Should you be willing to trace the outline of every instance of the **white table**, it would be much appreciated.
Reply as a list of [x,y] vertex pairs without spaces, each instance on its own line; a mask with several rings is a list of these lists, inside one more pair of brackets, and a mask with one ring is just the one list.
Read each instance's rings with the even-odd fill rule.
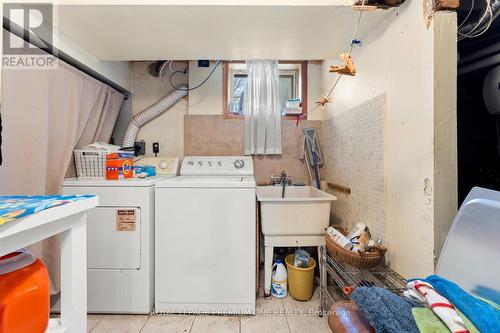
[[98,198],[92,197],[45,210],[40,212],[0,226],[0,256],[7,254],[60,233],[61,242],[61,319],[51,319],[48,331],[77,333],[86,332],[87,302],[87,278],[86,233],[87,211],[97,206]]

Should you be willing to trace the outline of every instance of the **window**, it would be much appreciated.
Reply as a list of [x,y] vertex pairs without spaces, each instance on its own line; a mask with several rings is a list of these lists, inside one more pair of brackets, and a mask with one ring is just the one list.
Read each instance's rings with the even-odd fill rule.
[[[286,101],[290,99],[301,99],[302,113],[306,113],[307,97],[307,62],[279,62],[279,74],[280,78],[279,87],[280,101],[283,115],[287,115],[286,105]],[[247,85],[247,70],[245,62],[224,62],[224,97],[225,113],[229,116],[243,116],[243,106]]]

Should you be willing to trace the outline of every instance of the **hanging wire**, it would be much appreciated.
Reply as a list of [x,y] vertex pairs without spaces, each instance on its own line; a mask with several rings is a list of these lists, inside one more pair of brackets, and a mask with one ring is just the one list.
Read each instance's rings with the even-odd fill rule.
[[482,35],[488,31],[490,27],[493,22],[493,14],[491,6],[490,6],[488,10],[489,10],[489,21],[486,27],[479,33],[477,33],[473,35],[468,35],[469,38],[474,38],[478,37]]
[[472,0],[471,3],[471,7],[468,13],[464,19],[460,24],[457,29],[458,30],[464,25],[469,18],[474,9],[475,5],[475,0]]
[[[470,31],[466,33],[462,33],[459,31],[457,31],[459,36],[458,39],[459,41],[464,39],[467,38],[473,38],[478,37],[485,33],[490,27],[493,21],[493,15],[491,5],[491,0],[485,0],[485,3],[486,9],[476,25]],[[477,31],[475,31],[483,22],[483,21],[488,18],[485,17],[489,16],[489,21],[487,25],[481,30]],[[466,18],[459,27],[460,28],[465,21],[469,16],[474,7],[472,6]],[[471,3],[474,5],[474,2]]]
[[171,60],[166,60],[161,66],[158,72],[159,72],[159,77],[162,77],[164,73],[165,67],[166,69],[167,65],[169,65],[170,62],[171,64]]
[[170,61],[169,65],[169,69],[171,73],[174,71],[172,67],[172,66],[174,62],[173,60],[171,61]]
[[188,70],[181,70],[173,71],[170,75],[168,79],[168,80],[170,84],[175,90],[184,91],[191,91],[196,89],[200,87],[208,81],[208,80],[212,75],[218,66],[221,64],[222,60],[218,60],[211,71],[202,82],[195,86],[190,88],[184,88],[175,86],[172,81],[173,76],[177,74],[186,74]]
[[[363,11],[364,10],[360,10],[358,16],[357,21],[350,43],[349,47],[348,56],[350,56],[353,50],[354,45],[356,44],[355,41],[357,40],[357,36],[362,17]],[[297,127],[300,121],[300,120],[304,119],[310,114],[319,108],[323,106],[322,104],[319,104],[311,110],[305,113],[298,116],[297,117]],[[337,78],[333,84],[326,97],[328,100],[330,98],[334,90],[340,81],[343,75],[344,74],[339,74]],[[362,8],[365,4],[366,0],[362,0],[361,6]]]
[[[353,42],[357,39],[357,35],[361,20],[363,12],[363,10],[360,10],[358,17],[357,23],[350,43],[350,46],[348,54],[350,56],[353,49],[354,44]],[[364,6],[365,0],[363,0],[361,4],[361,8],[362,7]]]
[[474,27],[470,31],[466,33],[462,33],[459,31],[458,30],[458,34],[464,38],[466,38],[470,35],[472,35],[475,30],[480,26],[485,19],[487,15],[490,15],[490,20],[492,19],[491,16],[492,12],[491,11],[491,0],[485,0],[485,8],[486,8],[483,14]]
[[[478,37],[482,35],[488,31],[493,21],[493,13],[491,5],[488,8],[489,17],[489,21],[488,23],[482,31],[472,34],[471,35],[472,31],[465,36],[465,38],[473,38]],[[490,0],[487,2],[491,3],[491,1]],[[475,30],[475,29],[476,28],[472,29]]]

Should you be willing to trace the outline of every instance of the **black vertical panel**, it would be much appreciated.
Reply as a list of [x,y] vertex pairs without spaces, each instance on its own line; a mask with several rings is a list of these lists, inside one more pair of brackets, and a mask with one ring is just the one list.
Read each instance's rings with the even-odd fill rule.
[[500,157],[498,147],[499,143],[497,133],[497,117],[489,113],[484,103],[482,92],[483,81],[490,68],[486,68],[481,70],[458,76],[457,86],[458,90],[457,94],[458,158],[458,182],[459,206],[472,187],[479,186],[500,191]]

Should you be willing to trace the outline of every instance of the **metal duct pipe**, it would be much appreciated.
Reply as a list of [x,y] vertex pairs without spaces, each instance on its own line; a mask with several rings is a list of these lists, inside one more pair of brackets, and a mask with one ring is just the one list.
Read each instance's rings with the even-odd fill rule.
[[170,108],[181,99],[188,94],[187,86],[181,86],[167,94],[158,101],[141,112],[133,117],[128,126],[123,140],[122,147],[133,147],[136,138],[139,130],[143,125],[156,118],[164,112]]

